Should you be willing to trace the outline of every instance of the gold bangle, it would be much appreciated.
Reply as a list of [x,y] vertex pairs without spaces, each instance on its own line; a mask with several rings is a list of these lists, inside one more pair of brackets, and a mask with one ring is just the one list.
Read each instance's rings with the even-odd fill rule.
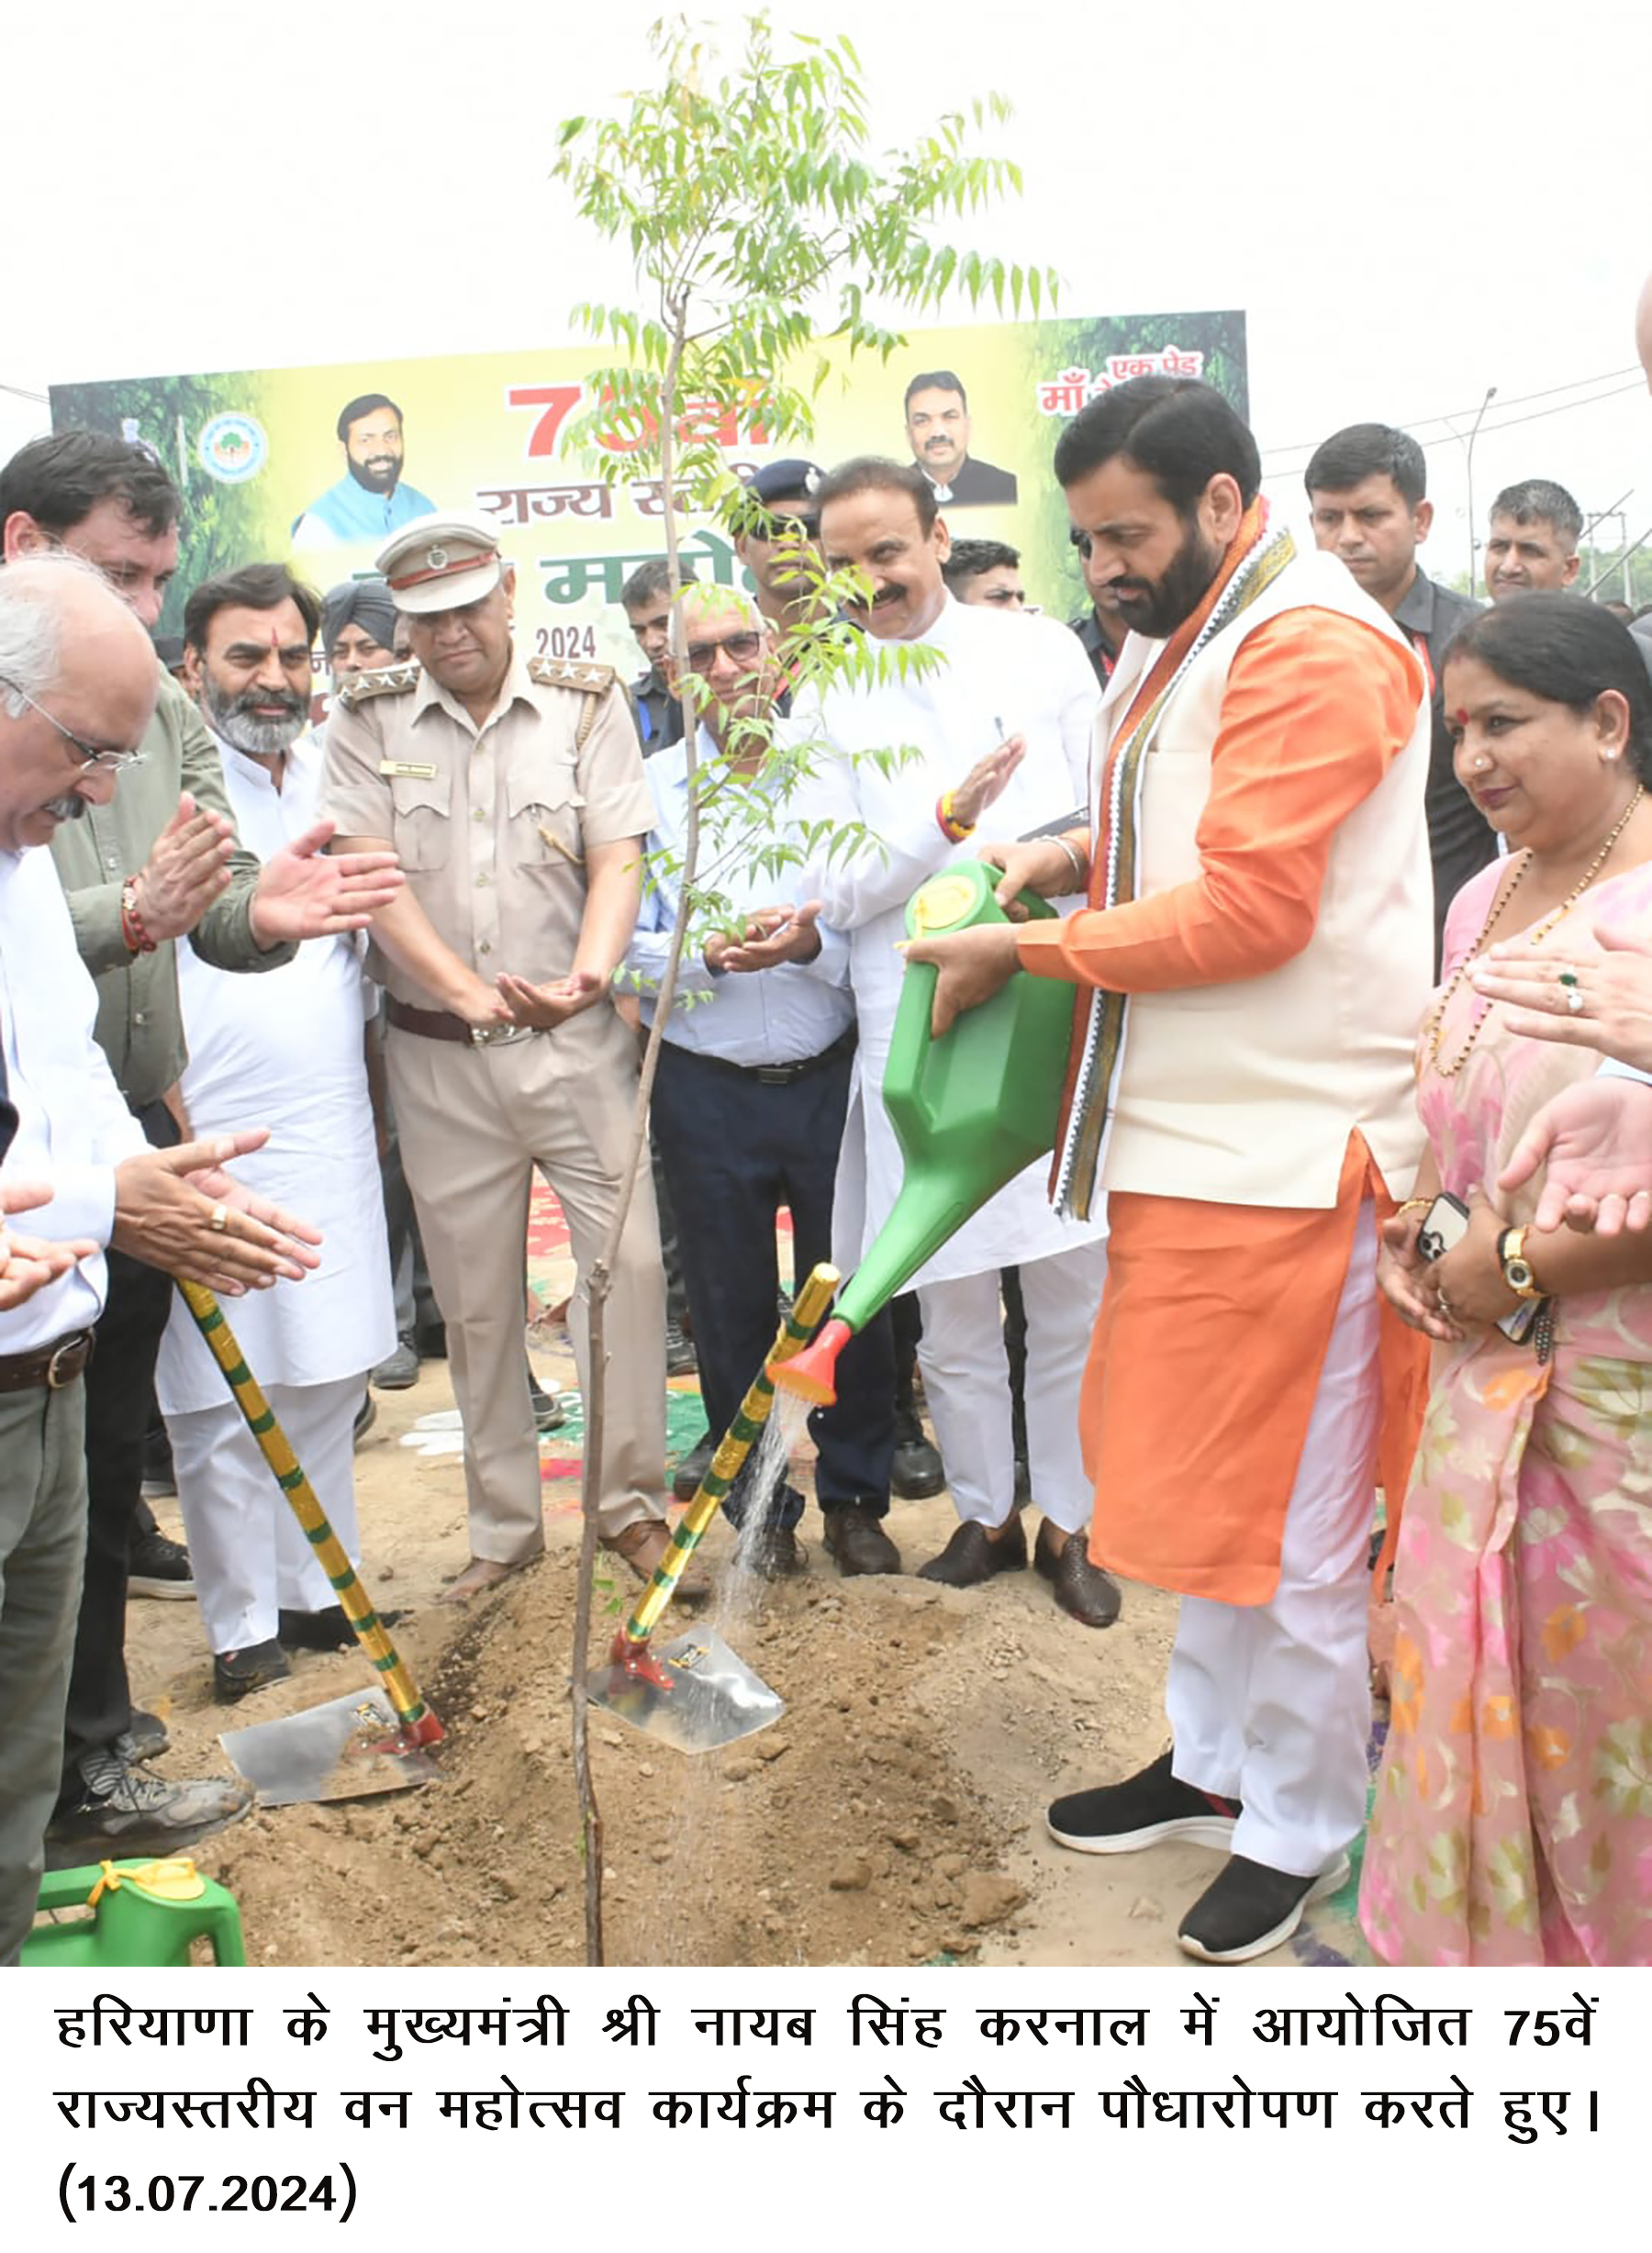
[[1412,1197],[1397,1205],[1395,1217],[1401,1217],[1409,1211],[1415,1210],[1427,1210],[1435,1200],[1428,1197]]

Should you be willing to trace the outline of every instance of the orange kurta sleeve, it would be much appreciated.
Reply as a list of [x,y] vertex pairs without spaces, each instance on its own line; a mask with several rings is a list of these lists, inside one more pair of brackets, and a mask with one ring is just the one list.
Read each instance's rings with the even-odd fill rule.
[[1199,877],[1144,898],[1019,928],[1021,966],[1039,975],[1128,993],[1163,990],[1243,980],[1273,971],[1302,950],[1312,933],[1334,830],[1377,786],[1412,733],[1423,683],[1411,652],[1357,619],[1319,608],[1298,608],[1269,620],[1246,638],[1230,670],[1212,759],[1211,792],[1196,834],[1201,866]]

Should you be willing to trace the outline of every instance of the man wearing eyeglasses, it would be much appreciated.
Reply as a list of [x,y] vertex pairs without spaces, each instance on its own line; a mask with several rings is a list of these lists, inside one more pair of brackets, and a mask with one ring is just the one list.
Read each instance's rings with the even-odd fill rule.
[[[237,843],[216,746],[183,689],[162,675],[153,713],[136,747],[74,737],[73,749],[90,772],[121,768],[119,786],[70,793],[50,842],[81,956],[97,987],[96,1038],[128,1104],[151,1144],[171,1148],[180,1134],[164,1101],[186,1059],[173,948],[184,936],[202,959],[225,970],[259,971],[289,962],[299,940],[358,929],[397,881],[388,861],[329,860],[320,851],[329,832],[314,829],[262,867]],[[132,1572],[191,1595],[187,1555],[140,1517],[143,1447],[156,1360],[173,1298],[169,1278],[117,1250],[87,1390],[87,1463],[90,1506],[85,1576],[68,1710],[63,1797],[52,1832],[58,1844],[97,1851],[168,1851],[215,1825],[240,1803],[219,1783],[176,1783],[150,1774],[143,1763],[164,1749],[167,1733],[155,1716],[133,1712],[125,1654],[125,1608]],[[150,449],[100,433],[66,430],[28,443],[0,469],[0,550],[6,563],[62,551],[95,567],[146,630],[157,624],[178,562],[181,500],[170,478]]]
[[[162,1152],[151,1149],[92,1038],[96,999],[78,954],[64,897],[43,846],[85,806],[106,807],[117,787],[114,770],[149,725],[161,677],[147,636],[95,574],[61,558],[24,563],[0,574],[0,1146],[7,1169],[0,1210],[31,1210],[42,1241],[31,1247],[32,1289],[16,1289],[9,1251],[0,1305],[0,1964],[14,1961],[33,1917],[44,1833],[61,1784],[65,1707],[88,1515],[84,1444],[85,1374],[106,1290],[106,1245],[234,1294],[314,1266],[313,1234],[216,1170],[219,1159],[253,1151],[265,1138],[255,1131]],[[246,1812],[251,1794],[229,1782],[179,1790],[217,1796],[215,1822]]]
[[[785,883],[751,868],[753,806],[745,793],[704,804],[698,883],[728,903],[725,927],[689,934],[653,1089],[653,1124],[675,1211],[709,1434],[725,1433],[774,1338],[776,1288],[776,1221],[781,1206],[790,1207],[797,1277],[831,1257],[832,1193],[856,1044],[846,942],[819,921],[819,901],[777,905]],[[651,1023],[676,919],[690,793],[729,775],[767,795],[762,771],[770,748],[807,740],[809,731],[776,713],[783,681],[772,627],[743,596],[708,586],[682,597],[686,670],[705,693],[693,786],[684,744],[658,753],[645,770],[655,806],[650,881],[625,962]],[[899,1572],[899,1556],[881,1527],[888,1510],[896,1426],[892,1340],[887,1313],[860,1332],[840,1363],[838,1403],[809,1418],[819,1454],[815,1484],[832,1549],[844,1571]],[[741,1560],[770,1578],[801,1572],[803,1496],[786,1482],[763,1522],[744,1525],[748,1496],[739,1480],[724,1507],[742,1533]],[[774,836],[784,833],[785,807],[775,798]],[[674,694],[681,678],[670,655],[664,661]]]

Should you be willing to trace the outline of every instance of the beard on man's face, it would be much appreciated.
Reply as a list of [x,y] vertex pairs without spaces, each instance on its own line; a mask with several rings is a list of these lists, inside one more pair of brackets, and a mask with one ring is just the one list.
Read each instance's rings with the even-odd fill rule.
[[1111,582],[1107,591],[1126,626],[1150,639],[1164,639],[1173,634],[1199,606],[1220,571],[1225,552],[1205,541],[1194,516],[1184,518],[1184,536],[1180,549],[1155,582],[1126,574]]
[[[287,751],[302,731],[308,719],[308,700],[285,689],[278,691],[258,686],[234,696],[227,695],[209,673],[203,673],[203,698],[210,724],[223,740],[248,755],[269,757]],[[281,706],[279,716],[259,708]]]
[[349,456],[348,464],[352,477],[366,490],[378,495],[386,495],[393,491],[398,481],[401,470],[400,458],[387,454],[369,456],[363,463]]

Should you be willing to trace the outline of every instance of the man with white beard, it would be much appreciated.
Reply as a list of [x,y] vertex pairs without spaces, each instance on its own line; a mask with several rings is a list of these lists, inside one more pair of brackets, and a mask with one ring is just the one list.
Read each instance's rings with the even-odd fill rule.
[[[251,1183],[269,1194],[300,1193],[318,1216],[326,1245],[302,1309],[280,1290],[235,1310],[236,1336],[345,1549],[358,1561],[352,1433],[370,1370],[395,1346],[395,1324],[376,1149],[365,1071],[363,985],[359,942],[352,935],[307,940],[291,963],[268,974],[251,1000],[237,979],[187,952],[179,956],[180,988],[189,1054],[179,1092],[194,1133],[256,1111],[272,1128],[271,1144],[245,1164]],[[219,1701],[231,1701],[290,1674],[286,1647],[331,1648],[352,1631],[185,1308],[175,1306],[165,1335],[157,1375]],[[280,564],[258,564],[206,582],[194,591],[184,610],[185,682],[218,741],[229,802],[242,841],[268,859],[315,821],[323,754],[305,735],[319,598]]]

